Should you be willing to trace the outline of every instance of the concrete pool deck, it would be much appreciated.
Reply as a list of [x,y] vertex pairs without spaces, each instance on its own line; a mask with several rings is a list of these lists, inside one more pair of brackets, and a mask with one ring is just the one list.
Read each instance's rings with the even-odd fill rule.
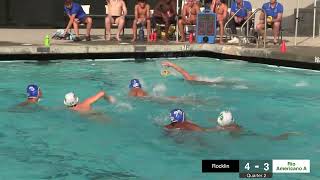
[[151,54],[158,54],[155,56],[172,56],[172,53],[176,53],[180,56],[189,56],[191,55],[222,58],[229,58],[240,59],[252,62],[297,67],[320,70],[320,38],[300,37],[297,40],[297,46],[294,46],[294,37],[284,37],[287,47],[287,53],[280,53],[280,46],[269,43],[265,49],[262,44],[258,49],[253,45],[249,47],[224,44],[226,45],[212,44],[181,43],[171,42],[167,43],[163,42],[151,43],[130,43],[131,36],[130,29],[126,30],[126,35],[123,40],[123,44],[115,41],[107,42],[103,39],[103,29],[94,29],[92,32],[92,41],[88,42],[84,41],[76,42],[61,40],[52,40],[50,49],[43,46],[43,40],[46,34],[51,34],[56,30],[50,29],[0,29],[1,38],[0,39],[0,60],[7,60],[32,59],[36,60],[47,59],[72,59],[82,57],[95,59],[100,58],[136,57],[132,55],[139,54],[147,58]]

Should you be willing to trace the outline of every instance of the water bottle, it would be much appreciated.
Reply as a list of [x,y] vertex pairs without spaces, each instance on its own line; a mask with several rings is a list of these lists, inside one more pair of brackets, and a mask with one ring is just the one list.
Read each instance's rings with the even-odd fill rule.
[[154,41],[153,34],[153,32],[154,34],[153,29],[149,35],[149,39],[152,43]]
[[144,31],[143,26],[141,26],[139,32],[139,39],[140,41],[144,41]]
[[153,41],[156,42],[157,40],[157,33],[155,32],[153,32]]
[[189,43],[192,43],[193,41],[193,32],[190,32],[189,37]]
[[150,35],[149,33],[149,38],[150,42],[153,42],[153,33],[151,33]]
[[50,39],[49,35],[46,35],[44,39],[44,46],[46,47],[50,47]]

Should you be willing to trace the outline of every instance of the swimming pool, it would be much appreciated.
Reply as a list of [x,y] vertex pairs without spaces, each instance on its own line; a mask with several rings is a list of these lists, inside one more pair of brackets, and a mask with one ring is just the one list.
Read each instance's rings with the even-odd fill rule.
[[[161,59],[149,60],[144,63],[136,63],[132,61],[57,61],[42,66],[36,63],[8,62],[0,63],[0,115],[1,119],[0,128],[0,179],[173,179],[238,179],[238,174],[201,174],[201,159],[311,159],[311,174],[276,174],[273,179],[320,179],[320,156],[319,131],[320,73],[315,71],[281,68],[264,65],[247,63],[242,61],[223,61],[216,59],[193,57],[191,58],[171,59],[190,72],[201,76],[205,79],[222,81],[219,85],[198,85],[185,82],[177,73],[166,78],[160,76]],[[161,127],[169,123],[168,114],[172,108],[182,108],[191,120],[204,127],[212,127],[216,125],[215,120],[221,110],[231,110],[237,122],[248,130],[263,134],[277,135],[289,131],[297,131],[304,134],[292,137],[284,141],[272,141],[256,137],[243,137],[235,139],[225,133],[179,133],[172,136],[166,135]],[[114,106],[101,99],[94,107],[96,111],[102,112],[104,116],[94,117],[83,116],[65,109],[63,102],[65,92],[74,91],[83,100],[102,89],[119,100]],[[149,93],[164,96],[183,96],[187,102],[155,102],[127,97],[129,80],[134,78],[140,78],[143,86]],[[43,91],[43,97],[39,107],[25,108],[15,108],[15,105],[25,100],[25,87],[31,83],[37,83]]]

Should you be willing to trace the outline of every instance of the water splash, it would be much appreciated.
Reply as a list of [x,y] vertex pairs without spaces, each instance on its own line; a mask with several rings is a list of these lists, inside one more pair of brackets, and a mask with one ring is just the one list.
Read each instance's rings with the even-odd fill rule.
[[203,81],[213,83],[220,83],[225,81],[225,78],[223,77],[209,78],[210,77],[200,76],[198,77],[199,81]]
[[249,87],[245,85],[237,85],[232,88],[236,89],[249,89]]
[[167,88],[164,84],[160,83],[162,84],[157,84],[153,87],[152,92],[153,90],[153,95],[156,96],[163,96],[167,90]]
[[301,81],[295,84],[296,87],[305,87],[310,85],[308,83],[304,81]]
[[130,112],[133,108],[132,105],[128,103],[120,102],[116,105],[116,108],[121,112],[125,112],[129,110]]
[[164,126],[169,123],[168,118],[168,116],[162,115],[161,116],[157,116],[152,118],[155,124],[159,126]]

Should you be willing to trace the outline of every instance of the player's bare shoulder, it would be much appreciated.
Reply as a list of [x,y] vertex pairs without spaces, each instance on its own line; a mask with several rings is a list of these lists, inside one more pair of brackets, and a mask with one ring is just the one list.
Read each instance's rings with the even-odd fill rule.
[[126,6],[126,5],[124,0],[119,0],[122,6]]
[[136,11],[137,10],[139,9],[139,5],[137,4],[134,6]]
[[200,6],[197,2],[194,6],[195,9],[200,9]]
[[149,10],[150,10],[150,5],[148,4],[146,4],[146,9]]

